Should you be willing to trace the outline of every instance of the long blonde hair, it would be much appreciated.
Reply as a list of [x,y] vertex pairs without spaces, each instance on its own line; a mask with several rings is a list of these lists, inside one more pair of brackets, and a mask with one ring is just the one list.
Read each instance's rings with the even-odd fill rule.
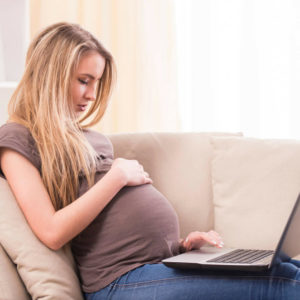
[[[52,202],[56,210],[64,207],[76,199],[79,186],[79,173],[83,174],[87,179],[89,187],[94,184],[96,153],[86,139],[83,133],[83,128],[91,126],[98,122],[102,117],[106,110],[115,74],[114,62],[110,53],[88,32],[78,25],[63,22],[55,24],[44,29],[31,43],[27,53],[25,71],[21,80],[10,100],[9,111],[10,121],[20,123],[29,129],[36,143],[41,160],[41,175]],[[76,69],[83,54],[90,50],[97,51],[106,61],[105,68],[97,89],[96,99],[82,119],[77,120],[71,104],[70,85],[73,73]],[[82,124],[88,119],[88,124]]]

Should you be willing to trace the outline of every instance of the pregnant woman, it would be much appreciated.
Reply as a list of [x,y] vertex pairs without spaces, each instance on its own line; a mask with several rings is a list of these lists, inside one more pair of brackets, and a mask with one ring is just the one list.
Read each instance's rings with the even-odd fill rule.
[[195,271],[168,268],[161,263],[162,259],[192,249],[197,249],[206,243],[219,247],[224,246],[221,237],[215,232],[192,232],[184,239],[180,239],[178,221],[175,211],[161,193],[153,187],[151,178],[138,161],[119,158],[114,159],[112,144],[106,136],[87,128],[98,122],[105,112],[114,80],[115,70],[112,56],[94,36],[76,24],[58,23],[46,28],[33,40],[27,52],[25,72],[9,103],[9,121],[0,128],[0,175],[6,178],[28,223],[35,234],[46,246],[55,250],[70,242],[78,268],[83,292],[87,299],[249,299],[300,299],[300,262],[294,261],[280,264],[267,274]]

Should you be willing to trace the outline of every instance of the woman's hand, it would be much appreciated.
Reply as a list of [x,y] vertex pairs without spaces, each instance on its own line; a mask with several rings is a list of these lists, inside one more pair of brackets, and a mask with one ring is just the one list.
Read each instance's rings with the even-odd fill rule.
[[143,185],[141,184],[151,183],[153,182],[150,178],[148,173],[144,171],[143,165],[139,164],[137,160],[129,160],[121,158],[116,158],[113,163],[110,171],[113,172],[118,172],[124,180],[124,185],[130,186]]
[[195,249],[200,249],[203,245],[208,244],[215,246],[215,247],[222,248],[224,244],[222,240],[222,239],[218,233],[212,230],[208,232],[200,232],[198,231],[192,232],[188,235],[186,239],[181,242],[181,244],[185,251],[189,251]]

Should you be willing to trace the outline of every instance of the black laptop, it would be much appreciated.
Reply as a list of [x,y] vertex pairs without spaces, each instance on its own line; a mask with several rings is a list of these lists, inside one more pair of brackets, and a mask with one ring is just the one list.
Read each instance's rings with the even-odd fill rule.
[[266,271],[279,262],[288,260],[300,254],[300,193],[291,212],[282,234],[279,240],[275,251],[271,250],[239,249],[226,248],[219,249],[211,246],[203,247],[199,250],[194,250],[175,256],[165,259],[162,261],[166,266],[178,268],[192,268],[199,269],[203,268],[208,269],[232,270],[245,271]]

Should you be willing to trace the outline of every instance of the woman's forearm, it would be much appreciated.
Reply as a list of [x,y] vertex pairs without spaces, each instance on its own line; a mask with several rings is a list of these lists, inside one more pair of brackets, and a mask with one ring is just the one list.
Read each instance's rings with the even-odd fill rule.
[[72,203],[56,212],[37,168],[33,166],[31,162],[15,151],[8,149],[0,151],[0,160],[2,169],[14,194],[19,206],[32,230],[41,241],[47,246],[52,249],[58,249],[68,242],[88,226],[119,191],[124,185],[134,186],[153,182],[148,175],[137,162],[123,159],[118,159],[114,160],[113,165],[106,175],[84,194]]
[[49,241],[51,241],[48,246],[53,249],[58,249],[68,242],[78,234],[92,222],[95,218],[113,198],[125,184],[124,178],[121,173],[114,170],[109,172],[91,188],[74,202],[55,213],[52,219],[52,239],[50,236]]

